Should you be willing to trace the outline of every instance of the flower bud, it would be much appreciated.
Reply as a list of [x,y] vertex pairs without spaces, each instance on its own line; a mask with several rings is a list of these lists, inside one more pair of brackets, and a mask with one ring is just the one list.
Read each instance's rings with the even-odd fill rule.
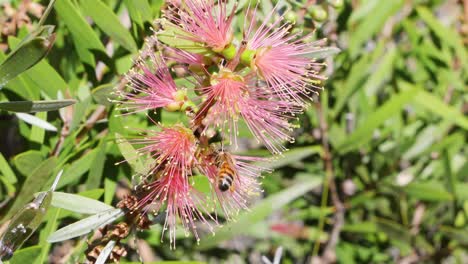
[[310,14],[314,20],[318,22],[322,22],[326,20],[328,16],[328,15],[327,11],[321,6],[315,5],[311,7],[310,7],[308,11],[310,12]]
[[177,90],[177,91],[173,93],[173,96],[174,102],[172,102],[168,104],[164,107],[164,109],[170,112],[175,112],[181,110],[187,98],[187,92],[184,88],[183,90]]
[[344,3],[343,0],[327,0],[328,4],[334,8],[339,10],[339,9],[343,8]]
[[292,24],[295,24],[297,21],[298,16],[297,16],[296,12],[290,11],[288,11],[285,15],[284,17],[286,21]]
[[225,49],[220,52],[220,53],[224,58],[228,60],[232,60],[235,56],[237,51],[235,46],[233,44],[229,44]]
[[250,67],[253,61],[256,54],[256,51],[254,50],[250,50],[246,49],[241,55],[240,59],[242,64],[243,64]]

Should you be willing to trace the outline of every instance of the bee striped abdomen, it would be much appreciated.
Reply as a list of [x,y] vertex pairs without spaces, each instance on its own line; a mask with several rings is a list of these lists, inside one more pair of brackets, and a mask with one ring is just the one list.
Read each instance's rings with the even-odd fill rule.
[[223,163],[219,171],[218,178],[218,187],[220,191],[224,192],[230,189],[232,190],[233,180],[234,182],[235,173],[233,169],[231,169],[231,168],[227,162],[223,162]]

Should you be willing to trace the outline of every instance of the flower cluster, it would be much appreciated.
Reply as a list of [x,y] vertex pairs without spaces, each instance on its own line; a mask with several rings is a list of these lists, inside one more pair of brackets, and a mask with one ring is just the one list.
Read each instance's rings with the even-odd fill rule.
[[[313,55],[322,49],[323,41],[312,42],[298,33],[291,33],[291,25],[284,22],[276,8],[261,18],[259,8],[247,8],[243,32],[236,38],[233,22],[235,17],[236,7],[228,10],[227,1],[201,0],[169,1],[163,18],[155,22],[155,31],[134,67],[127,75],[128,88],[117,91],[120,95],[119,106],[124,115],[142,111],[161,109],[185,113],[190,121],[169,126],[154,122],[156,129],[145,132],[145,137],[130,141],[138,146],[137,151],[149,160],[136,204],[131,208],[132,212],[160,214],[164,220],[164,231],[168,229],[171,245],[175,247],[176,225],[179,220],[187,235],[190,230],[199,241],[197,226],[201,223],[211,231],[218,222],[219,215],[230,221],[241,209],[247,209],[252,196],[258,196],[261,192],[259,178],[267,169],[257,165],[263,158],[240,156],[229,152],[238,145],[239,124],[245,124],[256,139],[276,156],[286,150],[284,144],[295,140],[291,135],[297,115],[303,112],[311,98],[311,93],[316,93],[323,79],[318,73],[322,65],[314,61]],[[206,177],[211,187],[211,194],[203,193],[196,189],[194,183],[198,177]],[[174,78],[184,79],[188,87],[181,87]]]

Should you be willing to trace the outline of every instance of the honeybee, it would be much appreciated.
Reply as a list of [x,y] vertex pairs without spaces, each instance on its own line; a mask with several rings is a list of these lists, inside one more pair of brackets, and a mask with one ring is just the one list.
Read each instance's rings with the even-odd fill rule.
[[218,157],[219,161],[217,180],[218,187],[220,191],[225,192],[229,189],[231,193],[235,191],[234,182],[237,178],[237,171],[234,164],[234,159],[230,154],[225,152],[221,152]]

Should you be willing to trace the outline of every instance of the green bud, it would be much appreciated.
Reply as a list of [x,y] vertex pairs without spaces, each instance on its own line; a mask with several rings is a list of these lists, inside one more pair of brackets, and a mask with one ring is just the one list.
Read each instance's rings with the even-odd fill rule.
[[253,60],[256,54],[256,51],[254,50],[250,50],[246,49],[241,55],[240,59],[241,63],[245,65],[250,67]]
[[465,226],[466,222],[465,216],[463,211],[459,211],[456,216],[455,219],[454,223],[455,227],[460,228]]
[[297,16],[296,12],[292,11],[288,11],[285,15],[284,17],[286,21],[292,24],[295,24],[297,21],[298,16]]
[[235,56],[237,51],[235,46],[233,44],[229,44],[225,49],[220,52],[220,53],[224,58],[228,60],[232,60]]
[[309,11],[313,19],[318,22],[322,22],[326,20],[328,16],[328,14],[326,10],[321,6],[316,5],[311,7],[310,7],[308,11]]
[[189,108],[196,110],[197,109],[197,105],[193,102],[191,101],[188,101],[184,102],[184,103],[181,108],[182,111],[186,111]]
[[341,9],[344,5],[344,4],[343,0],[328,0],[329,5],[336,9]]
[[187,91],[184,89],[180,90],[179,90],[175,92],[174,96],[174,100],[178,102],[180,102],[185,101],[185,100],[187,96]]
[[175,112],[181,110],[181,106],[183,105],[183,102],[174,102],[170,103],[163,108],[169,112]]

